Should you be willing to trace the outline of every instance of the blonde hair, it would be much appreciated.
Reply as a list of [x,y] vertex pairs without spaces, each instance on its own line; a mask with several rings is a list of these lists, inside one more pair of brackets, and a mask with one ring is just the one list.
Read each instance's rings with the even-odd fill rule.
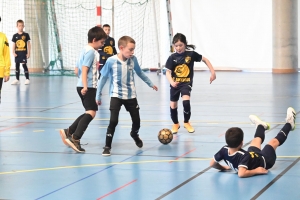
[[118,47],[123,46],[125,47],[128,43],[132,43],[135,44],[135,40],[129,36],[122,36],[118,41]]

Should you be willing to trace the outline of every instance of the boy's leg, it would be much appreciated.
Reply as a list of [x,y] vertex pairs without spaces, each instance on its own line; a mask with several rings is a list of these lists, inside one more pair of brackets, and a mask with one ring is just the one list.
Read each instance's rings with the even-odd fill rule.
[[22,63],[24,71],[25,77],[26,77],[25,84],[28,85],[30,83],[29,78],[29,71],[26,63]]
[[140,116],[139,111],[140,107],[139,106],[136,98],[132,99],[126,100],[124,100],[124,105],[126,109],[130,114],[132,121],[132,127],[130,135],[134,140],[136,145],[140,148],[143,146],[143,143],[139,136],[138,131],[139,133],[140,125]]
[[270,128],[270,124],[261,120],[256,116],[254,115],[250,115],[249,118],[250,119],[252,123],[256,125],[256,131],[254,137],[255,138],[251,141],[250,146],[254,146],[260,149],[261,149],[261,145],[264,141],[265,137],[265,130],[269,130]]
[[15,70],[16,80],[15,80],[10,84],[14,85],[19,84],[20,69],[20,63],[16,62],[15,64],[16,68]]

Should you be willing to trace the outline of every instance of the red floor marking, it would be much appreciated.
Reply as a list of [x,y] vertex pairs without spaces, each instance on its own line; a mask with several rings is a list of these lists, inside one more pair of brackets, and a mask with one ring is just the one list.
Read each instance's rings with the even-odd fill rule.
[[4,131],[18,127],[25,126],[32,123],[33,122],[29,122],[21,124],[14,126],[8,127],[4,129],[0,130],[0,132]]
[[217,136],[220,137],[226,134],[224,133],[220,134]]
[[102,196],[97,199],[98,200],[102,199],[110,195],[123,188],[137,181],[137,179],[136,179],[132,181],[114,190]]
[[[173,160],[178,160],[178,159],[183,157],[188,154],[196,150],[196,148],[193,149],[178,157]],[[168,162],[170,163],[174,162],[172,161]]]

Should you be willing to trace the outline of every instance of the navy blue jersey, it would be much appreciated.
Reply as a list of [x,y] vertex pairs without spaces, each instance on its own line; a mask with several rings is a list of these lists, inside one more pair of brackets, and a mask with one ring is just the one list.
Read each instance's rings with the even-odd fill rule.
[[106,40],[105,41],[104,46],[100,49],[98,49],[98,53],[100,54],[100,64],[104,65],[107,59],[112,56],[116,54],[117,54],[117,52],[115,48],[115,42],[114,38],[108,36]]
[[21,34],[17,33],[13,35],[12,39],[12,42],[16,43],[15,44],[15,53],[17,54],[22,53],[20,54],[25,54],[26,56],[27,52],[27,43],[30,39],[30,37],[28,33],[24,32]]
[[214,160],[217,162],[221,162],[219,161],[224,160],[227,165],[233,170],[238,171],[238,168],[241,167],[247,168],[249,171],[258,167],[262,167],[266,168],[266,166],[265,161],[263,156],[255,152],[251,151],[249,152],[242,149],[241,149],[233,154],[234,155],[229,155],[229,150],[228,146],[223,146],[214,156]]
[[181,54],[175,53],[169,56],[165,67],[170,70],[172,71],[171,75],[173,79],[175,82],[179,82],[179,84],[187,84],[191,86],[192,86],[193,81],[194,69],[194,62],[198,62],[202,61],[202,55],[201,55],[194,51],[185,51],[185,52]]

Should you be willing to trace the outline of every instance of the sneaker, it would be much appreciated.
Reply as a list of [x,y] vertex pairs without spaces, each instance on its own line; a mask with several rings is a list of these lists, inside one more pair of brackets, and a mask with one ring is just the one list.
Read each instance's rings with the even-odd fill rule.
[[76,151],[76,152],[83,153],[85,152],[85,149],[81,148],[80,140],[75,140],[72,135],[70,138],[69,136],[66,140],[66,141],[70,147]]
[[138,135],[133,137],[131,134],[131,136],[135,142],[136,145],[140,148],[142,148],[143,144],[143,143],[138,134],[136,134]]
[[188,123],[184,123],[184,128],[186,128],[190,134],[191,133],[195,132],[194,128],[191,126],[190,122],[189,121]]
[[20,83],[19,80],[15,79],[17,80],[15,80],[10,84],[13,85],[18,85]]
[[111,148],[109,147],[105,147],[102,149],[104,149],[102,153],[103,156],[110,156],[111,155],[110,150],[111,152]]
[[67,138],[72,136],[71,135],[69,132],[69,129],[60,129],[60,135],[63,142],[66,146],[70,146],[69,145],[66,141]]
[[249,115],[249,118],[252,123],[255,124],[256,128],[258,125],[262,125],[265,129],[265,130],[269,130],[270,128],[270,124],[261,120],[255,115]]
[[287,109],[287,112],[286,123],[290,123],[291,125],[292,131],[295,130],[296,124],[295,125],[296,114],[296,110],[295,112],[294,108],[290,107]]
[[175,124],[173,124],[172,129],[173,130],[171,130],[173,134],[175,134],[179,131],[178,130],[180,127],[179,123]]
[[30,84],[30,80],[28,79],[26,79],[24,84],[27,85],[29,85]]

